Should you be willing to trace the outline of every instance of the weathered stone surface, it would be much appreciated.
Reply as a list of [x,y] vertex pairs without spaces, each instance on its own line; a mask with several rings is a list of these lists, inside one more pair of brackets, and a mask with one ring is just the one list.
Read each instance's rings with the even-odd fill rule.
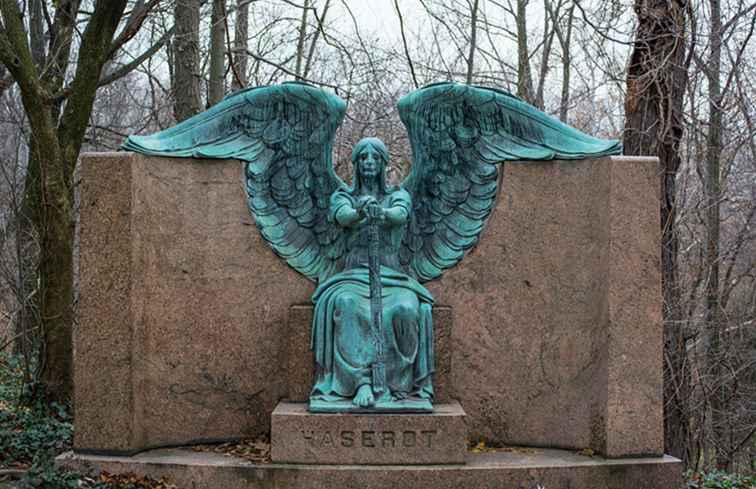
[[500,200],[480,241],[460,265],[428,287],[440,303],[449,304],[454,312],[453,355],[455,391],[466,412],[471,435],[513,444],[570,448],[588,447],[615,456],[662,453],[662,393],[659,248],[657,159],[651,158],[612,157],[593,160],[504,164]]
[[77,422],[73,446],[115,452],[128,452],[144,444],[134,389],[138,379],[133,349],[135,345],[134,334],[137,327],[132,300],[134,295],[131,214],[132,204],[132,163],[140,157],[114,153],[88,154],[81,168],[81,200],[79,212],[80,231],[79,284],[80,292],[78,310],[80,320],[73,335],[75,358],[74,381]]
[[[288,394],[286,399],[293,402],[303,402],[308,401],[314,378],[314,357],[310,348],[311,338],[311,326],[313,311],[313,305],[293,305],[289,311],[287,336],[288,340],[286,353],[287,361]],[[451,401],[453,397],[451,392],[452,384],[451,352],[452,312],[449,306],[434,306],[433,313],[434,346],[436,363],[433,383],[434,389],[434,402],[445,403]]]
[[287,328],[288,340],[286,347],[287,368],[285,374],[287,378],[287,399],[293,402],[303,402],[308,400],[314,377],[314,355],[310,347],[311,341],[311,328],[313,308],[311,304],[292,306],[289,311]]
[[232,439],[269,431],[270,415],[279,399],[286,394],[286,378],[281,373],[279,363],[286,340],[284,327],[290,304],[307,301],[314,287],[286,265],[263,242],[245,205],[240,163],[150,158],[128,153],[83,156],[80,225],[80,319],[75,339],[77,432],[74,445],[77,450],[134,451],[148,447],[183,444],[191,441]]
[[682,487],[681,465],[679,460],[669,457],[640,458],[607,460],[599,457],[585,457],[561,450],[539,450],[534,453],[508,452],[469,454],[465,465],[427,466],[292,465],[288,464],[255,464],[220,454],[172,449],[149,451],[134,457],[113,457],[65,454],[58,458],[58,464],[83,472],[135,473],[148,475],[153,478],[165,477],[167,481],[181,488],[206,489],[243,489],[266,488],[317,489],[328,488],[351,489],[382,489],[396,487],[408,487],[414,489],[456,489],[460,488],[493,489],[511,488],[534,489],[666,489]]
[[605,446],[599,447],[606,456],[616,457],[663,453],[662,373],[663,369],[662,356],[663,344],[658,212],[658,177],[655,159],[624,157],[622,161],[615,162],[610,166],[611,193],[608,210],[609,217],[608,272],[606,279],[609,321],[607,330],[606,371]]
[[[140,157],[123,152],[115,155],[85,155],[82,159],[81,217],[81,303],[75,350],[77,421],[76,449],[127,451],[153,446],[247,436],[269,429],[271,413],[278,400],[294,394],[282,369],[292,340],[291,305],[308,303],[314,286],[278,259],[259,236],[246,207],[239,162]],[[441,279],[427,284],[438,303],[451,306],[454,322],[451,334],[454,394],[465,409],[471,437],[513,444],[574,448],[591,447],[610,456],[661,454],[661,337],[657,162],[649,158],[612,157],[593,160],[540,162],[504,165],[501,197],[477,248]],[[296,332],[309,341],[309,327]]]
[[273,413],[271,428],[271,457],[274,462],[308,464],[356,464],[379,465],[414,464],[464,464],[466,452],[466,429],[464,421],[465,414],[459,403],[435,404],[433,414],[397,414],[388,416],[371,414],[310,414],[305,403],[280,402]]

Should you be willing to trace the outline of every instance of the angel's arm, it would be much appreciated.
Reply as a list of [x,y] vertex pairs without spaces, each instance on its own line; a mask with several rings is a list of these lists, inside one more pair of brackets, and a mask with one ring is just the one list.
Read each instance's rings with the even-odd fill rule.
[[350,198],[342,192],[338,191],[331,196],[330,209],[332,218],[339,226],[346,227],[352,226],[362,221],[365,217],[363,212],[361,212],[361,207],[356,209]]
[[384,209],[385,220],[388,225],[393,226],[404,224],[408,219],[411,206],[411,199],[409,194],[405,189],[401,189],[394,192],[388,207]]
[[346,205],[340,208],[335,214],[335,220],[340,226],[344,227],[348,227],[356,223],[362,219],[360,213],[355,209],[350,206]]

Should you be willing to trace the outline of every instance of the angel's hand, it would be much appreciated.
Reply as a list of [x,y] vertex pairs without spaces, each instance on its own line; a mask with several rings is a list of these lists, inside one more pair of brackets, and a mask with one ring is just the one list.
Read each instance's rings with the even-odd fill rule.
[[362,214],[366,216],[367,214],[366,209],[371,205],[377,203],[376,197],[370,195],[366,195],[359,198],[355,206],[355,210]]
[[381,223],[386,220],[386,212],[384,208],[379,205],[381,204],[374,202],[366,207],[366,213],[371,222],[374,221]]

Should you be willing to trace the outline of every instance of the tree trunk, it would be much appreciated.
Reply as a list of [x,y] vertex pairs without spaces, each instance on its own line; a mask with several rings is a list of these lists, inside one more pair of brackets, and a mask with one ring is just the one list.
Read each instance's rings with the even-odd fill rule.
[[210,65],[209,84],[207,102],[208,107],[216,104],[223,98],[225,90],[225,12],[225,4],[224,0],[213,0],[212,5],[211,25],[210,54]]
[[474,65],[474,57],[477,46],[476,47],[477,39],[477,22],[478,8],[479,4],[478,0],[474,0],[471,12],[471,26],[470,47],[467,62],[467,67],[466,82],[468,85],[473,83]]
[[43,0],[30,0],[29,5],[29,23],[30,45],[32,57],[36,66],[40,69],[44,66],[45,61],[44,24],[44,18],[42,4]]
[[[17,339],[14,346],[15,351],[21,354],[23,359],[27,364],[24,370],[24,384],[31,385],[33,375],[31,365],[34,353],[42,342],[40,314],[39,273],[39,233],[34,223],[40,222],[38,205],[41,201],[41,164],[42,158],[38,139],[32,136],[29,142],[29,154],[24,182],[24,192],[16,223],[16,237],[18,253],[18,287],[19,315],[16,326]],[[30,396],[34,398],[35,392],[29,392]]]
[[232,90],[237,90],[245,88],[248,82],[247,76],[248,64],[248,53],[247,55],[248,43],[249,11],[249,4],[247,0],[237,0],[237,8],[234,38],[234,50],[233,61],[234,69],[232,85]]
[[44,334],[41,376],[47,398],[52,401],[65,402],[69,400],[73,391],[73,340],[72,335],[74,318],[73,301],[73,253],[74,231],[73,209],[70,188],[64,176],[64,167],[72,163],[63,161],[60,154],[57,159],[51,158],[43,164],[46,174],[43,184],[45,188],[45,200],[40,210],[44,221],[37,225],[43,228],[40,234],[40,269],[41,316],[44,326]]
[[567,18],[567,25],[566,32],[561,40],[563,56],[562,71],[562,81],[559,120],[566,123],[569,107],[569,95],[571,72],[571,66],[572,62],[570,50],[572,31],[574,20],[574,4],[569,7]]
[[664,404],[665,408],[665,451],[680,458],[687,464],[689,460],[689,438],[690,372],[687,365],[686,338],[679,308],[679,289],[677,269],[678,239],[675,220],[676,212],[676,177],[680,164],[680,144],[683,133],[682,107],[687,69],[685,62],[685,0],[636,0],[635,9],[638,19],[636,36],[628,69],[624,147],[626,155],[656,155],[660,158],[661,233],[662,282],[665,352]]
[[723,324],[720,312],[719,265],[720,205],[720,161],[722,149],[721,137],[722,121],[722,104],[720,75],[721,65],[721,16],[719,0],[709,0],[711,20],[709,42],[710,53],[706,71],[708,84],[709,116],[704,179],[706,241],[705,262],[707,271],[705,312],[707,373],[711,382],[710,389],[710,402],[714,443],[717,469],[728,470],[732,462],[728,447],[725,413],[727,408],[727,383],[725,379],[723,333]]
[[516,17],[517,35],[518,57],[517,96],[529,103],[534,103],[532,78],[530,66],[528,44],[527,34],[526,11],[528,0],[517,0],[517,12]]
[[174,15],[175,32],[174,37],[174,84],[173,88],[174,100],[174,117],[178,123],[200,112],[202,108],[200,85],[200,71],[199,67],[200,59],[199,48],[200,0],[177,0],[175,4]]
[[25,224],[24,232],[32,233],[33,239],[38,240],[39,252],[36,264],[26,263],[31,268],[37,268],[26,280],[36,280],[34,301],[27,305],[26,327],[38,327],[41,334],[40,377],[47,399],[62,403],[69,402],[72,391],[73,264],[72,260],[73,224],[68,186],[62,166],[61,151],[57,132],[50,109],[22,92],[22,99],[32,132],[29,160],[22,207],[22,213]]
[[559,8],[562,5],[558,5],[558,9],[551,23],[551,30],[549,30],[549,15],[546,13],[551,9],[550,0],[544,0],[544,29],[543,34],[544,38],[541,56],[541,61],[535,97],[535,106],[541,110],[544,110],[544,95],[545,83],[549,68],[549,60],[554,37],[556,32],[556,28],[557,18],[559,14]]
[[295,72],[295,76],[297,80],[301,79],[302,75],[306,34],[307,26],[307,16],[309,8],[309,0],[304,0],[300,25],[296,56]]
[[[303,72],[303,78],[307,78],[309,75],[312,63],[314,59],[315,48],[316,48],[320,35],[324,34],[323,29],[323,25],[327,16],[331,0],[326,0],[322,13],[319,18],[317,29],[310,44],[310,45]],[[407,58],[414,78],[414,69],[410,58],[406,48],[406,40],[404,36],[404,30],[402,24],[402,19],[400,13],[400,28]]]
[[60,49],[51,52],[55,61],[49,77],[40,79],[34,63],[18,4],[14,1],[3,1],[0,5],[5,28],[0,33],[0,58],[17,82],[31,132],[29,170],[24,198],[24,208],[39,238],[39,318],[44,342],[41,360],[41,378],[48,400],[62,402],[70,401],[72,390],[73,267],[73,173],[89,120],[103,66],[112,53],[111,44],[126,5],[126,0],[97,0],[81,39],[76,70],[61,117],[57,117],[62,104],[47,95],[61,82],[61,69],[68,62],[59,57],[61,51],[67,54],[71,42],[65,31],[75,24],[78,3],[61,1],[55,14],[56,36],[50,43]]

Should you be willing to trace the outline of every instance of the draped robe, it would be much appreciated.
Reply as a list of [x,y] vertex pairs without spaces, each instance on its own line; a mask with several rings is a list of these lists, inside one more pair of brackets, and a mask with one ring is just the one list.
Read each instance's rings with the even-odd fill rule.
[[[366,384],[372,385],[371,368],[376,359],[375,341],[371,329],[370,296],[368,261],[368,228],[365,222],[345,227],[347,252],[344,270],[319,285],[312,298],[315,305],[311,344],[315,355],[316,373],[311,399],[323,401],[334,401],[353,397],[359,387]],[[387,384],[393,399],[414,397],[431,400],[433,395],[432,380],[434,365],[432,314],[433,297],[420,283],[400,270],[398,252],[407,223],[382,226],[380,231],[382,302],[382,333]],[[409,213],[412,209],[411,197],[404,189],[393,189],[380,199],[382,207],[402,207]],[[334,220],[340,208],[347,205],[355,207],[357,198],[348,191],[338,190],[331,197],[329,218]]]

